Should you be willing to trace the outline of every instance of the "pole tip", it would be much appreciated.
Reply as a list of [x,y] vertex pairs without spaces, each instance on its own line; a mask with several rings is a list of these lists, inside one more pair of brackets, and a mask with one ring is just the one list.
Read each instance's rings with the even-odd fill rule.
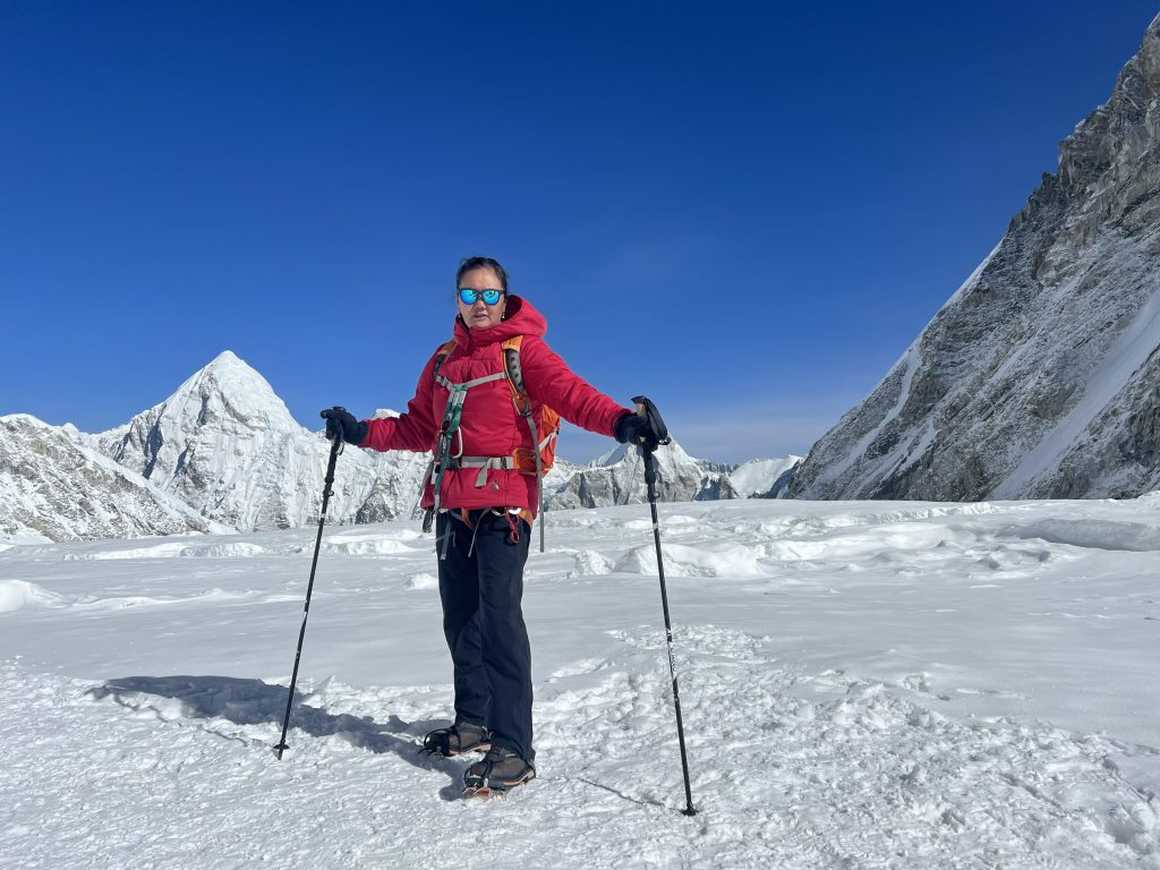
[[681,811],[683,815],[690,817],[697,816],[697,811],[690,806],[685,809]]

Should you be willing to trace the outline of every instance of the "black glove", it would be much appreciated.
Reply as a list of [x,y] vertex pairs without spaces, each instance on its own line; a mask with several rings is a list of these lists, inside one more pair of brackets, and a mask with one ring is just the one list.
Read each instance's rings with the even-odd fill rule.
[[340,437],[347,443],[358,445],[366,438],[368,427],[367,422],[359,421],[343,407],[335,406],[320,412],[320,416],[326,420],[326,437],[331,440]]
[[642,437],[646,438],[650,434],[650,427],[648,419],[644,416],[633,412],[626,412],[618,420],[615,426],[615,437],[618,442],[639,445],[642,441]]

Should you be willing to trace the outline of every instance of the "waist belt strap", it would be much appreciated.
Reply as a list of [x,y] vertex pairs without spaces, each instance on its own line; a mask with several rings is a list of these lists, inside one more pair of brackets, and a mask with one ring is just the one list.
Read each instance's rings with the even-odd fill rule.
[[500,457],[484,457],[462,456],[455,459],[455,466],[465,468],[479,468],[479,473],[475,482],[476,488],[481,488],[486,485],[487,473],[489,469],[504,470],[510,470],[516,468],[515,460],[511,455]]

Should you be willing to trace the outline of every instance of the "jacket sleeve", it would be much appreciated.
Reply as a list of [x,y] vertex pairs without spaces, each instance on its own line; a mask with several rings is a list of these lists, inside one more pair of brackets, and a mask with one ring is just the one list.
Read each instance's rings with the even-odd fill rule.
[[417,384],[414,397],[408,402],[407,411],[396,418],[367,419],[367,435],[358,446],[379,451],[400,450],[422,452],[432,449],[436,430],[432,406],[433,399],[435,354],[424,367]]
[[525,387],[533,400],[548,405],[568,421],[584,429],[604,435],[614,436],[615,424],[628,410],[572,372],[562,358],[550,349],[540,337],[528,336],[523,341],[520,352],[520,364]]

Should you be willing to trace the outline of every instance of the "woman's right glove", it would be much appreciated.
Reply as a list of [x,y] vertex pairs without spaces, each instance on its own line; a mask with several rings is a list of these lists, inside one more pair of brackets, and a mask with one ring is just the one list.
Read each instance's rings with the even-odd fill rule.
[[326,420],[326,437],[331,440],[340,437],[343,441],[357,446],[367,437],[368,423],[358,420],[344,408],[340,406],[335,406],[320,412],[320,416]]

